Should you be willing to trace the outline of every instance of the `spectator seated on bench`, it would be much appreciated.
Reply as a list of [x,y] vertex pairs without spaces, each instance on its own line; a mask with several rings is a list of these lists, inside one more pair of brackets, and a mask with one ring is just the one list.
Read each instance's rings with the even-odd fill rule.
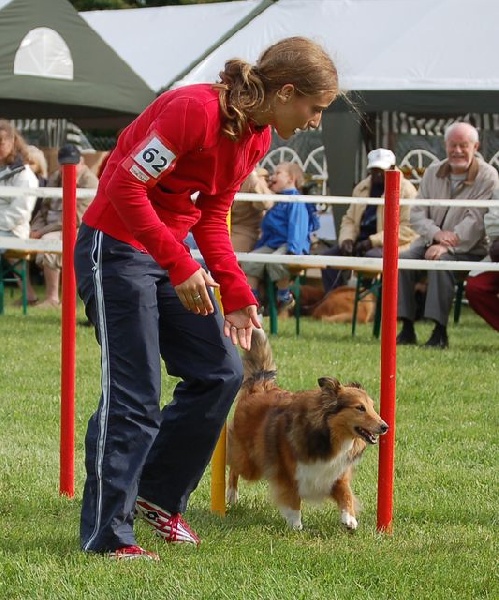
[[[62,197],[55,198],[44,198],[38,212],[32,221],[30,237],[34,239],[55,240],[62,240]],[[46,296],[42,302],[35,305],[39,308],[58,308],[60,304],[59,292],[62,263],[62,255],[53,253],[39,253],[36,257],[36,264],[43,272],[45,284]],[[77,147],[71,144],[66,144],[59,149],[58,158],[60,164],[71,159],[72,164],[77,164],[76,171],[77,180],[76,184],[78,188],[97,188],[98,178],[85,164]],[[79,226],[84,212],[91,201],[91,198],[77,198],[77,226]],[[49,178],[47,187],[62,187],[62,170],[57,170]],[[28,279],[28,296],[31,298],[35,297],[35,291]]]
[[[29,238],[30,219],[36,202],[36,191],[32,194],[21,194],[14,196],[2,195],[1,187],[29,188],[35,190],[39,187],[38,179],[29,166],[29,153],[27,145],[19,132],[13,127],[9,121],[1,119],[0,124],[0,236],[24,239]],[[7,257],[2,258],[14,267],[14,278],[21,286],[21,281],[15,268],[19,265],[19,257]],[[24,308],[29,300],[24,292],[21,300]],[[20,259],[25,262],[26,255]],[[0,247],[0,253],[4,253]],[[25,290],[24,283],[22,289]]]
[[[490,199],[499,182],[497,170],[475,155],[479,145],[478,130],[468,123],[455,122],[446,129],[444,136],[447,158],[426,168],[418,192],[418,199],[462,199],[462,206],[413,206],[411,210],[411,225],[420,236],[407,251],[400,254],[400,259],[414,259],[464,261],[479,261],[487,254],[487,247],[484,223],[484,215],[487,209],[473,206],[473,201],[479,199]],[[449,347],[447,325],[455,294],[456,284],[456,271],[428,270],[427,290],[423,317],[435,323],[432,334],[424,346],[442,349]],[[415,293],[415,282],[421,278],[421,270],[399,270],[398,297],[398,316],[403,324],[397,338],[397,345],[417,345],[417,340],[414,325],[416,312]]]
[[[318,228],[315,205],[301,202],[276,202],[273,207],[268,210],[262,221],[262,232],[253,252],[264,254],[301,255],[310,253],[311,233]],[[260,287],[264,282],[266,276],[277,286],[277,303],[279,311],[287,311],[294,306],[295,300],[290,289],[291,283],[291,276],[289,268],[285,265],[275,263],[245,262],[241,265],[248,278],[248,281],[256,297],[261,298]],[[299,189],[303,182],[304,178],[302,169],[296,163],[281,163],[276,168],[270,179],[270,189],[273,193],[295,195],[300,194]]]

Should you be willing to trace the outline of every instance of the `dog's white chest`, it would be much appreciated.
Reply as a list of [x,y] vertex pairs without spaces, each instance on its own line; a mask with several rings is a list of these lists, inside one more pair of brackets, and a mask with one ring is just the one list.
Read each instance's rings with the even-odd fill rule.
[[334,483],[344,472],[351,463],[348,453],[352,446],[351,442],[347,446],[343,447],[337,456],[327,461],[318,461],[312,464],[298,463],[296,471],[296,479],[300,497],[312,501],[321,501],[330,495],[331,489]]

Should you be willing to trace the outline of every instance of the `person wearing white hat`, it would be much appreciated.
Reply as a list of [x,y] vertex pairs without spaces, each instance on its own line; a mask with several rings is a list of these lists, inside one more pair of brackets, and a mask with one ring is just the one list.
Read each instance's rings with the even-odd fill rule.
[[[351,204],[342,219],[338,239],[338,244],[330,248],[325,254],[335,256],[364,256],[378,258],[382,257],[384,220],[383,205]],[[367,166],[368,176],[357,184],[352,193],[353,197],[377,198],[384,197],[385,172],[392,168],[396,168],[396,156],[390,149],[378,148],[369,152],[367,156]],[[400,206],[399,248],[408,248],[410,244],[417,236],[410,226],[410,206]],[[340,286],[345,285],[349,275],[348,271],[336,269],[332,266],[322,270],[322,281],[326,293]],[[417,190],[407,179],[401,177],[400,197],[410,199],[416,196]]]
[[367,160],[368,158],[367,170],[370,171],[373,169],[378,169],[384,171],[395,167],[396,163],[396,159],[395,154],[391,150],[383,148],[379,148],[373,150],[368,153]]

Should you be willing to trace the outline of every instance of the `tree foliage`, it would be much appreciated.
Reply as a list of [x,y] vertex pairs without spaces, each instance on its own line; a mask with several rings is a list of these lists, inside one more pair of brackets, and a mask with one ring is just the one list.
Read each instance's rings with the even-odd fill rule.
[[232,1],[230,0],[69,0],[74,7],[79,11],[102,10],[106,10],[149,7],[173,5],[180,5],[199,4],[226,1]]
[[133,8],[140,6],[135,0],[70,0],[71,4],[79,11],[102,10]]

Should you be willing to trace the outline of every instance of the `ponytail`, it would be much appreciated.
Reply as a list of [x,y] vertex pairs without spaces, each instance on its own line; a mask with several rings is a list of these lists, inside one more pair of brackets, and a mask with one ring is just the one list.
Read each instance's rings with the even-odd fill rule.
[[263,105],[265,98],[265,90],[262,82],[255,68],[248,63],[239,59],[233,59],[226,62],[224,70],[219,73],[220,83],[214,84],[214,88],[219,91],[220,106],[224,117],[223,132],[232,140],[238,140],[247,128],[250,115]]

